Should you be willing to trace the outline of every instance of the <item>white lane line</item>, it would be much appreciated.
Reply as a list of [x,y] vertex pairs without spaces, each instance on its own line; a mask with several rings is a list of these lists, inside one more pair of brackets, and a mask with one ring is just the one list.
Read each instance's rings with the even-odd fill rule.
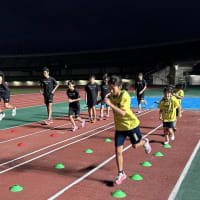
[[15,161],[26,157],[34,154],[47,149],[57,145],[60,144],[64,143],[71,140],[79,137],[94,131],[98,129],[103,128],[106,126],[111,125],[114,123],[112,122],[96,128],[86,132],[84,132],[81,134],[71,137],[61,141],[47,146],[40,149],[24,155],[14,159],[0,164],[0,166],[3,166],[7,164],[11,163]]
[[[115,123],[112,122],[102,126],[89,131],[81,134],[77,136],[75,136],[71,138],[65,139],[67,140],[61,141],[59,142],[48,146],[43,148],[30,153],[26,154],[25,155],[14,159],[6,162],[5,163],[1,163],[0,166],[2,166],[15,161],[23,158],[33,154],[41,151],[45,149],[49,148],[58,144],[60,144],[73,139],[81,136],[98,129]],[[24,162],[2,171],[0,171],[0,174],[4,173],[20,166],[30,162],[39,158],[47,155],[63,148],[72,144],[79,142],[88,138],[92,136],[100,133],[108,129],[104,129],[104,130],[91,135],[81,139],[65,145],[53,150],[36,157],[30,160]],[[151,110],[149,111],[144,113],[138,116],[139,117],[151,112],[153,111]],[[114,126],[107,128],[110,129],[114,127]]]
[[[39,123],[45,120],[40,120],[42,121],[37,121],[29,123],[24,124],[22,125],[14,126],[2,129],[0,129],[0,131],[3,130],[1,131],[5,130],[12,129],[14,128],[26,126],[32,124]],[[69,116],[67,115],[63,115],[65,116],[61,116],[53,118],[54,120],[60,118]],[[83,111],[81,112],[86,111],[86,108],[85,107],[81,108],[80,111]],[[41,107],[39,106],[30,106],[33,107]],[[41,108],[43,106],[42,104]]]
[[67,123],[65,124],[60,125],[53,127],[51,127],[47,129],[35,132],[21,136],[13,138],[8,140],[0,141],[0,144],[7,143],[11,141],[17,140],[23,138],[28,137],[33,135],[38,134],[52,130],[54,130],[54,129],[69,125],[70,124],[72,123]]
[[195,148],[188,161],[179,178],[169,197],[168,200],[174,200],[178,192],[183,181],[189,170],[193,160],[194,159],[196,154],[200,147],[200,140],[199,140]]
[[110,129],[115,127],[113,126],[106,128],[102,130],[90,135],[75,141],[62,146],[57,148],[45,153],[40,155],[36,157],[26,161],[19,164],[15,165],[14,166],[4,170],[0,171],[0,174],[2,174],[6,172],[11,171],[11,170],[21,166],[25,164],[29,163],[35,160],[50,154],[55,152],[66,147],[76,143],[80,142],[89,138],[100,133]]
[[[53,200],[55,199],[68,190],[75,185],[79,183],[92,174],[98,170],[112,160],[117,156],[115,154],[113,155],[103,162],[96,167],[85,174],[70,184],[68,185],[64,188],[58,192],[54,195],[47,199],[49,200]],[[158,126],[149,132],[144,136],[142,137],[144,138],[148,135],[152,134],[154,132],[158,129],[159,129],[162,124]],[[132,145],[128,145],[127,147],[122,150],[125,151],[126,151],[132,147]]]

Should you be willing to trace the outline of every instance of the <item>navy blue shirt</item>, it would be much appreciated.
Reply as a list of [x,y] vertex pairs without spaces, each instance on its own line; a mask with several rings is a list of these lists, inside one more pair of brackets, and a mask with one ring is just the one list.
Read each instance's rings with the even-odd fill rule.
[[87,97],[88,101],[96,101],[97,99],[99,88],[98,84],[94,83],[95,84],[88,83],[85,88],[86,94],[87,92]]
[[9,92],[9,89],[5,82],[4,77],[5,76],[1,76],[2,78],[2,84],[0,84],[0,91],[1,93],[5,93]]
[[48,77],[50,78],[44,78],[40,81],[41,85],[41,86],[43,89],[44,95],[46,96],[50,95],[53,90],[56,86],[57,84],[56,80],[52,77]]
[[[76,99],[80,98],[80,95],[77,89],[72,90],[68,89],[66,93],[67,93],[68,98],[73,100]],[[69,107],[78,108],[80,107],[79,101],[74,102],[70,103],[69,102]]]
[[107,83],[106,85],[104,81],[101,85],[101,98],[104,99],[105,97],[109,92],[109,86]]
[[135,84],[135,89],[137,89],[137,93],[138,93],[143,90],[146,85],[147,85],[145,80],[144,79],[142,80],[137,80]]

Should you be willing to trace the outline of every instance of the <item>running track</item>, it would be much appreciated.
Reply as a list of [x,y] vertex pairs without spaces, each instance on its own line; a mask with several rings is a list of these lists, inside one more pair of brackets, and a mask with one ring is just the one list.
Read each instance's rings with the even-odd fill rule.
[[[141,130],[144,136],[150,133],[149,137],[153,148],[153,153],[157,151],[162,151],[165,156],[161,158],[157,158],[152,155],[148,155],[144,154],[143,148],[132,150],[129,148],[124,152],[125,168],[127,175],[131,175],[134,173],[140,173],[145,180],[141,182],[134,182],[128,179],[120,186],[112,186],[112,182],[116,175],[116,167],[114,157],[114,147],[113,142],[105,144],[104,139],[108,137],[113,140],[114,130],[112,116],[110,120],[106,121],[99,121],[94,125],[87,123],[86,128],[80,130],[75,134],[69,130],[71,126],[65,117],[57,118],[52,126],[48,127],[41,126],[41,122],[37,122],[30,125],[16,127],[17,133],[11,133],[11,129],[1,130],[0,135],[1,140],[0,143],[1,152],[0,161],[0,168],[1,184],[0,191],[1,199],[22,199],[58,199],[87,200],[113,199],[110,194],[117,189],[121,189],[128,194],[126,199],[138,199],[158,200],[167,199],[200,137],[197,127],[194,122],[200,120],[199,113],[195,111],[185,111],[182,119],[178,124],[178,132],[176,137],[176,141],[172,143],[173,149],[163,149],[161,143],[163,141],[161,123],[158,119],[158,111],[154,110],[148,110],[138,116],[141,122]],[[18,184],[24,187],[24,191],[17,193],[12,193],[7,189],[14,184]],[[24,98],[27,106],[40,105],[38,97],[37,102],[33,102],[30,93]],[[146,160],[150,161],[154,166],[150,168],[142,168],[139,163]],[[13,103],[19,103],[18,107],[25,107],[21,100],[21,95],[18,95],[13,98]],[[59,92],[55,99],[56,102],[63,102],[65,97],[63,92]],[[57,170],[52,167],[58,163],[62,163],[67,167],[63,170]],[[90,148],[94,150],[94,154],[85,154],[83,150]],[[22,141],[27,145],[21,148],[16,145]],[[54,138],[50,136],[53,133],[58,135]],[[81,116],[86,117],[86,112],[83,112]],[[126,147],[129,147],[129,142],[126,142]],[[193,128],[191,132],[191,125]]]

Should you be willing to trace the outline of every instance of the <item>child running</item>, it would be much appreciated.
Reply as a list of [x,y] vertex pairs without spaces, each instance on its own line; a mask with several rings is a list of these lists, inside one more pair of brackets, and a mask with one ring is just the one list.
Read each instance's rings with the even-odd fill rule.
[[[16,107],[12,106],[9,102],[10,102],[10,91],[8,87],[5,82],[4,78],[4,74],[1,70],[0,73],[0,102],[2,98],[4,102],[4,107],[7,109],[12,109],[12,115],[13,117],[16,116]],[[1,109],[0,107],[0,120],[2,120],[5,116],[5,114]]]
[[170,88],[165,88],[164,91],[164,96],[162,100],[160,102],[158,106],[158,107],[160,110],[160,118],[163,122],[163,128],[165,137],[165,141],[164,144],[169,144],[170,140],[169,139],[170,136],[171,140],[175,140],[175,135],[173,130],[174,126],[174,122],[176,121],[176,110],[178,107],[178,116],[181,117],[181,107],[178,101],[175,97],[172,96],[172,92]]
[[99,88],[97,84],[95,82],[95,76],[93,75],[92,74],[89,78],[89,83],[86,85],[85,90],[86,91],[85,96],[86,104],[88,107],[89,119],[91,122],[92,123],[96,123],[96,106],[98,94]]
[[100,119],[101,121],[104,117],[104,106],[106,106],[107,111],[106,115],[106,119],[110,118],[109,117],[110,110],[110,106],[106,105],[104,101],[104,100],[106,96],[110,91],[109,92],[108,80],[108,76],[106,73],[103,77],[103,81],[101,85],[101,100],[100,115]]
[[75,118],[81,123],[81,127],[84,128],[85,126],[85,120],[81,119],[80,114],[80,102],[79,104],[80,99],[80,95],[77,89],[75,89],[75,85],[73,80],[72,80],[68,82],[68,87],[67,94],[69,101],[69,117],[72,124],[73,125],[72,130],[74,133],[77,129],[78,131],[78,127],[75,122],[73,118],[74,113],[75,114]]
[[151,150],[151,144],[150,146],[149,141],[147,138],[143,139],[142,138],[140,131],[139,124],[140,123],[137,117],[132,112],[130,107],[130,103],[131,99],[127,91],[120,89],[122,88],[122,84],[121,79],[117,76],[113,75],[109,80],[108,84],[111,92],[110,99],[106,97],[105,100],[106,104],[110,106],[113,109],[115,126],[116,131],[115,132],[115,140],[116,158],[118,171],[118,175],[116,179],[116,184],[121,184],[123,180],[125,180],[127,176],[126,175],[123,169],[123,154],[122,156],[124,142],[127,136],[129,137],[132,144],[133,148],[137,148],[141,146],[144,146],[146,153],[150,154]]
[[146,101],[144,99],[144,95],[145,95],[144,91],[145,91],[147,87],[147,83],[146,82],[143,78],[143,74],[141,73],[139,73],[138,76],[138,78],[135,84],[135,90],[137,95],[138,107],[138,112],[136,113],[141,113],[142,111],[141,103],[144,102],[146,105]]
[[48,120],[45,121],[45,124],[48,125],[52,123],[53,123],[52,116],[52,109],[53,97],[55,93],[55,92],[59,86],[59,85],[54,78],[49,75],[50,72],[48,68],[46,67],[44,67],[43,70],[43,75],[45,77],[41,80],[40,84],[41,88],[40,93],[43,94],[44,98],[44,102],[46,105],[48,116]]
[[[181,104],[182,100],[184,97],[184,91],[182,90],[182,86],[180,85],[176,85],[175,91],[173,95],[174,96],[176,97],[181,107],[182,107]],[[174,123],[174,131],[178,130],[176,129],[176,125],[177,119]],[[176,109],[176,115],[178,118],[178,109]]]

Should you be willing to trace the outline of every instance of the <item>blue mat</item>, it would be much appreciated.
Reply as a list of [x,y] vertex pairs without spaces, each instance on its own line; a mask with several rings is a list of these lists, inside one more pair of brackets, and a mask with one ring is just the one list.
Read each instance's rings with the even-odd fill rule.
[[[183,109],[200,110],[200,98],[196,97],[185,97],[184,99],[183,97],[182,104],[182,109]],[[142,107],[148,109],[153,109],[157,108],[157,104],[154,102],[162,100],[161,99],[161,97],[146,97],[145,100],[147,101],[147,105],[145,107],[144,103],[142,103]],[[137,105],[137,101],[136,97],[132,97],[131,100],[131,108],[135,108],[139,105]]]

